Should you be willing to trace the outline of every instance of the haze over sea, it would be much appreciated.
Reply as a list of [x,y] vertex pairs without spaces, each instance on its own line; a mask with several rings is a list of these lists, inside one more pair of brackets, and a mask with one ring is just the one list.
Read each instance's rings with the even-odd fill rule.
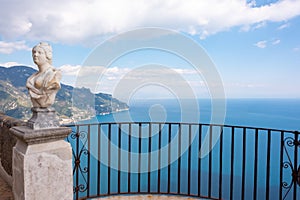
[[[300,130],[300,99],[228,99],[226,102],[226,115],[224,124],[240,126],[247,126],[263,128],[281,129],[288,130]],[[134,100],[129,103],[130,110],[122,112],[106,115],[97,116],[99,122],[129,121],[130,120],[137,122],[162,121],[171,122],[193,122],[197,123],[186,118],[182,121],[182,113],[179,100],[171,99],[159,99],[143,100]],[[198,112],[200,117],[198,123],[210,123],[211,111],[211,103],[209,99],[198,99],[199,112],[193,108],[185,110],[185,115],[194,112]],[[190,100],[181,100],[185,102]],[[131,119],[128,119],[128,113]]]

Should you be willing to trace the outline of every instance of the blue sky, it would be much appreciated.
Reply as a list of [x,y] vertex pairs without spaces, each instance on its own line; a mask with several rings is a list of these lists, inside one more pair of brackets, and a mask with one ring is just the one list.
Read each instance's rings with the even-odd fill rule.
[[[95,70],[104,70],[103,66],[94,66],[85,70],[84,75],[88,78],[82,83],[75,83],[78,77],[78,70],[82,68],[91,53],[104,41],[121,33],[144,27],[156,27],[174,30],[187,37],[192,39],[205,50],[213,62],[223,81],[225,93],[228,98],[300,98],[300,0],[268,0],[246,1],[242,0],[182,1],[178,0],[160,1],[120,1],[116,0],[108,1],[73,1],[63,0],[58,4],[53,1],[41,1],[0,0],[1,4],[0,13],[0,66],[8,66],[19,64],[34,66],[31,57],[31,48],[41,41],[48,41],[53,46],[53,65],[62,70],[64,83],[80,86],[90,87],[95,92],[102,92],[113,93],[118,81],[132,70],[146,64],[153,63],[168,66],[177,72],[189,83],[197,97],[209,97],[210,92],[205,83],[205,78],[194,72],[192,67],[180,58],[162,51],[141,50],[122,57],[112,63],[100,85],[89,80]],[[167,98],[173,95],[170,89],[163,86],[154,85],[152,86],[142,87],[134,93],[143,96]],[[166,75],[166,79],[171,81],[170,76]]]

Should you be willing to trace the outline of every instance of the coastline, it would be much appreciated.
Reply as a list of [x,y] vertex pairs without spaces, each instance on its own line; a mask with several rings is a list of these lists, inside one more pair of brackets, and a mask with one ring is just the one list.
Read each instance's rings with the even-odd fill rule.
[[[76,120],[78,123],[78,121],[82,121],[91,120],[93,117],[98,116],[96,115],[90,115],[90,116],[83,118],[77,119],[65,117],[60,117],[60,125],[65,125],[74,124]],[[127,111],[131,108],[127,107],[129,108],[118,109],[114,111],[110,112],[105,112],[98,114],[99,116],[103,116],[111,114],[118,113],[126,111]]]

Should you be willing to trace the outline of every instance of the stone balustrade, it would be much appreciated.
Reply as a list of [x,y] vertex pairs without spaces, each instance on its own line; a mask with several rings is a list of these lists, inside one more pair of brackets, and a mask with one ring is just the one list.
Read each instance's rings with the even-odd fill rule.
[[15,200],[49,200],[56,199],[73,200],[73,184],[72,161],[72,153],[70,144],[64,140],[71,131],[71,129],[66,127],[60,127],[34,130],[26,123],[0,113],[0,177],[11,186]]
[[9,129],[16,126],[21,126],[25,125],[25,122],[5,115],[2,113],[0,113],[0,175],[11,187],[12,185],[12,160],[13,148],[18,140],[13,136],[11,135]]

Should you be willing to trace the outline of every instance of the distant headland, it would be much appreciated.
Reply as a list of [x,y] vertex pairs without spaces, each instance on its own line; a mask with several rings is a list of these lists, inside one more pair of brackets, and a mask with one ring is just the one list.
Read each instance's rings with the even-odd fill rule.
[[[69,85],[61,84],[61,90],[57,93],[56,100],[53,106],[63,123],[67,123],[73,119],[76,120],[82,120],[87,119],[94,115],[102,115],[128,110],[129,106],[125,103],[120,101],[109,94],[101,93],[93,94],[88,88],[75,88]],[[24,120],[30,118],[31,114],[30,110],[32,106],[30,100],[26,86],[26,79],[37,71],[31,67],[23,66],[13,66],[8,68],[0,66],[0,112],[1,112],[12,117]],[[71,98],[76,98],[76,101],[75,101]]]

